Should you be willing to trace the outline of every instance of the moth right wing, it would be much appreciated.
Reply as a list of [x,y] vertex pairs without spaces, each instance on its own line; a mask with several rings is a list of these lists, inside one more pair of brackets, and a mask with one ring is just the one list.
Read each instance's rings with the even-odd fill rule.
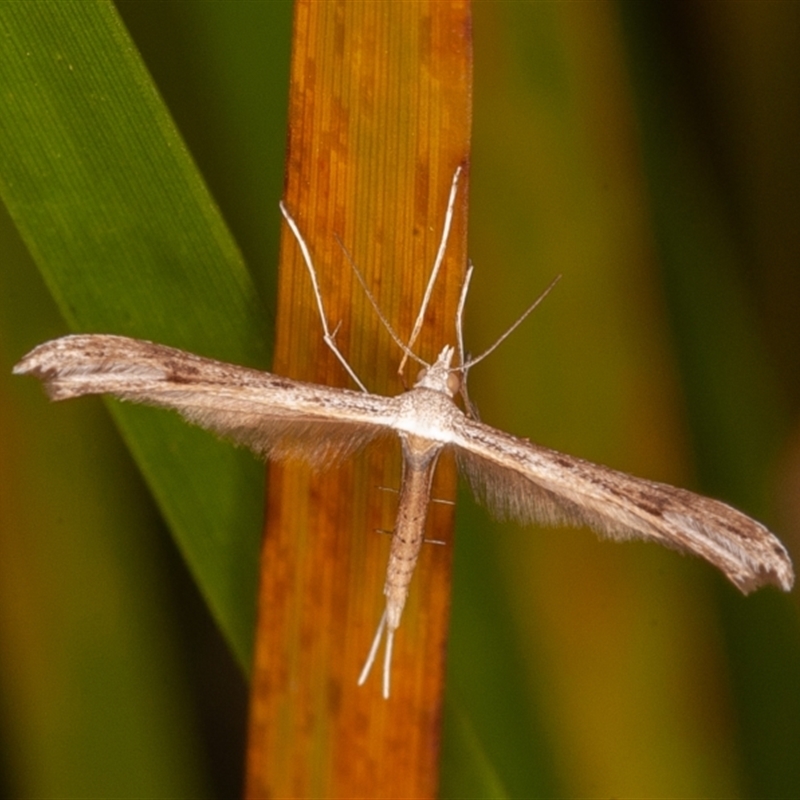
[[14,374],[30,374],[42,380],[52,400],[62,400],[88,394],[111,394],[123,400],[174,409],[191,422],[248,447],[265,458],[299,458],[320,466],[345,456],[382,434],[391,434],[395,412],[392,398],[299,382],[260,371],[204,358],[181,350],[141,340],[111,335],[70,335],[37,346],[14,367]]
[[459,414],[453,421],[453,446],[477,497],[498,514],[525,522],[585,524],[602,534],[617,539],[639,538],[654,540],[667,547],[699,555],[720,569],[744,594],[769,582],[788,592],[795,581],[791,561],[783,545],[766,527],[726,504],[676,487],[638,478],[552,450],[502,432]]

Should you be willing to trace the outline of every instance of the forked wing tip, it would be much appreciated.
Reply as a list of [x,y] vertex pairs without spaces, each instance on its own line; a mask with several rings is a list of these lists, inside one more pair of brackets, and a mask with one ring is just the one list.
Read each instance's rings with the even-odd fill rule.
[[792,562],[782,548],[775,551],[776,559],[772,564],[767,565],[762,562],[745,571],[726,575],[744,595],[748,595],[752,592],[766,586],[771,585],[785,592],[790,592],[794,588],[795,578]]

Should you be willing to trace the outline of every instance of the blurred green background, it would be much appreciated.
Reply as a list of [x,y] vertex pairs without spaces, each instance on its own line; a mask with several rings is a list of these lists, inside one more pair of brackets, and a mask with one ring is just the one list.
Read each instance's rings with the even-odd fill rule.
[[[470,204],[470,249],[476,268],[466,336],[475,353],[491,342],[559,272],[564,279],[530,321],[472,374],[471,393],[488,423],[592,460],[718,496],[767,522],[796,553],[800,526],[800,328],[798,108],[800,9],[796,3],[548,3],[495,1],[474,3],[475,111]],[[188,573],[157,508],[186,527],[172,503],[184,480],[201,496],[204,479],[229,500],[220,517],[231,522],[239,560],[257,547],[259,516],[261,467],[245,454],[230,456],[216,475],[193,461],[152,497],[100,400],[51,407],[34,381],[10,377],[11,366],[29,347],[69,329],[8,217],[0,225],[0,789],[8,797],[233,797],[240,793],[246,707],[247,612],[254,574],[239,564],[240,593],[225,595],[212,612],[227,627],[221,635]],[[460,503],[442,790],[443,796],[792,797],[800,796],[800,655],[796,596],[765,590],[745,599],[709,566],[648,545],[599,543],[589,531],[521,529],[493,522],[464,494]],[[125,299],[109,298],[105,313],[120,320],[114,331],[158,338],[165,329],[176,344],[210,340],[206,353],[268,364],[284,153],[291,5],[287,2],[131,2],[116,5],[244,257],[251,278],[235,279],[247,322],[179,322],[166,287],[139,316],[125,316]],[[13,59],[37,55],[34,44],[13,40],[0,65],[4,104],[15,79]],[[66,156],[50,148],[39,130],[29,136],[31,165]],[[201,435],[190,444],[212,465],[226,457]],[[134,243],[143,233],[98,226],[91,234]],[[187,451],[166,423],[160,434],[179,464]],[[3,185],[15,198],[18,165],[6,163]],[[62,293],[62,314],[76,320],[83,314]],[[95,221],[107,202],[100,186],[93,196]],[[225,310],[228,297],[221,290],[206,302]],[[235,275],[240,262],[219,234]],[[190,231],[192,212],[174,209]],[[147,151],[135,153],[141,178]],[[123,426],[152,424],[133,415]]]

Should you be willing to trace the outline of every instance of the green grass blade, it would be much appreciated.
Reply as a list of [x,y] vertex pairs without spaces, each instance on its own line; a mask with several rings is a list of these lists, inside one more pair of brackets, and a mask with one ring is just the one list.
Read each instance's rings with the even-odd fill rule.
[[[114,8],[105,2],[33,4],[11,3],[0,5],[0,35],[6,44],[0,74],[3,113],[0,119],[0,193],[71,330],[117,333],[151,339],[242,364],[261,367],[267,363],[266,314],[242,258]],[[112,411],[208,602],[242,664],[249,664],[260,525],[261,468],[254,459],[162,412],[113,404]]]
[[118,433],[99,401],[52,405],[43,400],[40,386],[13,376],[10,369],[33,336],[63,328],[63,322],[4,209],[0,207],[0,606],[0,679],[2,683],[3,797],[208,797],[213,771],[199,746],[198,715],[192,699],[190,662],[181,650],[193,622],[176,613],[176,602],[187,582],[171,553],[164,525]]

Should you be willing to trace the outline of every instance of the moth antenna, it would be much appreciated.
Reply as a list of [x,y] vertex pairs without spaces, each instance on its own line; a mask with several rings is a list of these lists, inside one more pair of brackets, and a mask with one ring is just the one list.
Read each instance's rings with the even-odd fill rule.
[[562,277],[559,273],[548,286],[532,304],[489,348],[480,355],[462,364],[461,370],[465,370],[473,366],[481,361],[493,352],[504,340],[510,336],[551,291]]
[[360,686],[364,684],[370,672],[376,656],[387,620],[387,612],[385,609],[380,621],[368,655],[359,677],[357,684]]
[[337,325],[333,333],[329,329],[321,292],[318,283],[316,270],[313,265],[310,252],[296,222],[288,210],[283,201],[280,201],[279,207],[283,216],[290,228],[300,248],[303,259],[310,276],[318,311],[323,329],[323,339],[358,387],[365,393],[369,393],[366,387],[356,374],[335,343],[335,337],[341,324]]
[[[453,218],[458,185],[463,168],[460,164],[455,170],[451,186],[440,243],[432,270],[419,312],[410,336],[407,347],[411,349],[422,327],[425,313],[430,300],[437,276],[443,262]],[[407,359],[405,356],[399,365],[398,374],[402,373]]]
[[371,291],[368,287],[362,274],[345,246],[342,242],[338,235],[334,234],[336,240],[352,268],[366,296],[384,327],[394,341],[401,349],[404,353],[404,360],[409,357],[424,367],[429,367],[430,365],[419,357],[403,342],[381,310]]

